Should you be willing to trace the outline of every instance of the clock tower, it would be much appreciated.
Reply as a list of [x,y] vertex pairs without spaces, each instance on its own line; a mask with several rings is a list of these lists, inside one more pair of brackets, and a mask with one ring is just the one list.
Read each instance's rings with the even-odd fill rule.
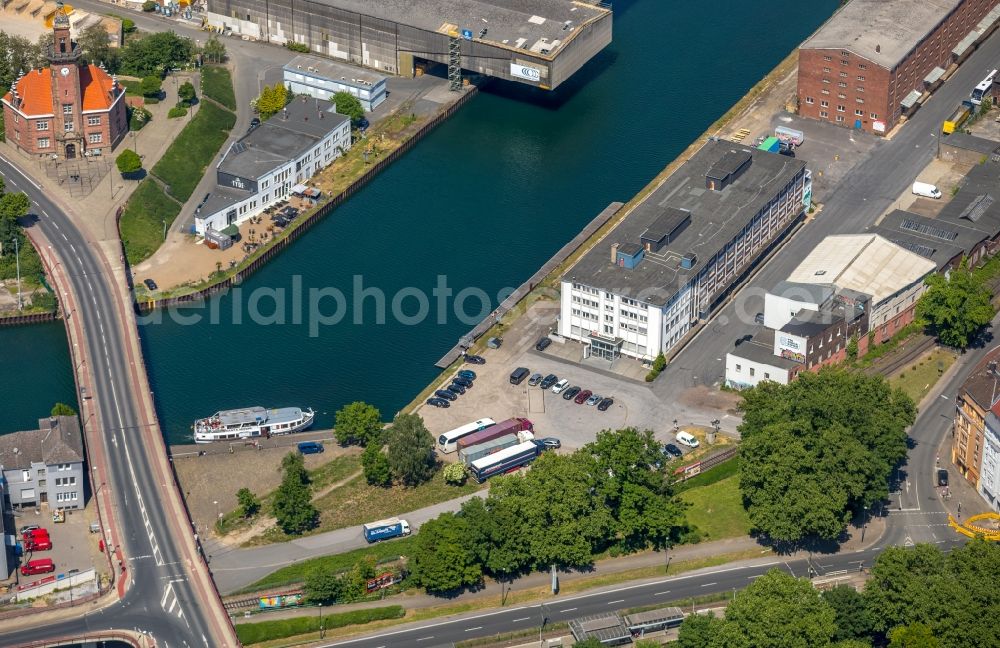
[[53,40],[48,57],[50,64],[52,91],[54,137],[57,149],[67,160],[81,156],[84,151],[82,101],[79,61],[82,55],[78,44],[72,41],[70,33],[70,23],[62,2],[58,2],[53,27]]

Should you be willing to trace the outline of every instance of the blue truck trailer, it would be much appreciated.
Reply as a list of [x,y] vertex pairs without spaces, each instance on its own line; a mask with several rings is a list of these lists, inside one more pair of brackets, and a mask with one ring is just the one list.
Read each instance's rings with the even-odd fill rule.
[[409,535],[411,530],[407,521],[396,518],[391,518],[370,523],[364,524],[363,529],[364,537],[368,543],[372,543],[383,540]]

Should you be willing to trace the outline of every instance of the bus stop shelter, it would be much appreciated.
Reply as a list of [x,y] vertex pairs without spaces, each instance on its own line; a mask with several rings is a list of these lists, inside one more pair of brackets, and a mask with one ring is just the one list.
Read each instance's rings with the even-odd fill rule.
[[592,638],[598,639],[602,644],[611,646],[631,643],[631,634],[623,623],[621,617],[617,614],[599,614],[571,620],[569,624],[575,640],[579,642]]
[[684,621],[684,615],[680,607],[666,607],[658,609],[627,615],[624,620],[628,631],[634,636],[643,636],[647,633],[659,631],[678,626]]

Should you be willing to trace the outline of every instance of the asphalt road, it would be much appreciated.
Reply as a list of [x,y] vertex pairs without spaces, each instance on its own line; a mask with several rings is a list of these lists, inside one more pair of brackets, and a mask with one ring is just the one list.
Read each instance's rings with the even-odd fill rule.
[[[33,226],[42,230],[62,262],[78,302],[77,309],[68,317],[81,318],[93,375],[93,396],[97,401],[108,451],[108,474],[103,477],[116,502],[115,511],[131,573],[132,584],[122,601],[95,614],[65,622],[6,634],[2,642],[9,646],[53,636],[68,636],[101,629],[137,627],[150,632],[157,640],[179,645],[212,647],[223,645],[213,637],[206,610],[210,602],[199,601],[189,581],[172,527],[159,503],[165,486],[157,483],[140,426],[142,421],[130,374],[130,364],[125,351],[127,345],[112,292],[113,276],[108,276],[94,249],[73,223],[46,195],[7,161],[0,159],[0,173],[5,179],[9,190],[24,191],[32,202],[32,213],[37,219]],[[178,525],[183,528],[187,521],[177,519]]]

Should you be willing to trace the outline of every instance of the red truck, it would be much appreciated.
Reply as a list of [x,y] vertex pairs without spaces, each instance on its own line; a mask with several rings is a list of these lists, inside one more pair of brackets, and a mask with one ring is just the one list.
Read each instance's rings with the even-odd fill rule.
[[500,437],[509,434],[516,434],[525,431],[533,431],[533,425],[530,420],[523,418],[515,417],[503,421],[480,431],[464,437],[457,441],[457,445],[459,450],[483,443]]

